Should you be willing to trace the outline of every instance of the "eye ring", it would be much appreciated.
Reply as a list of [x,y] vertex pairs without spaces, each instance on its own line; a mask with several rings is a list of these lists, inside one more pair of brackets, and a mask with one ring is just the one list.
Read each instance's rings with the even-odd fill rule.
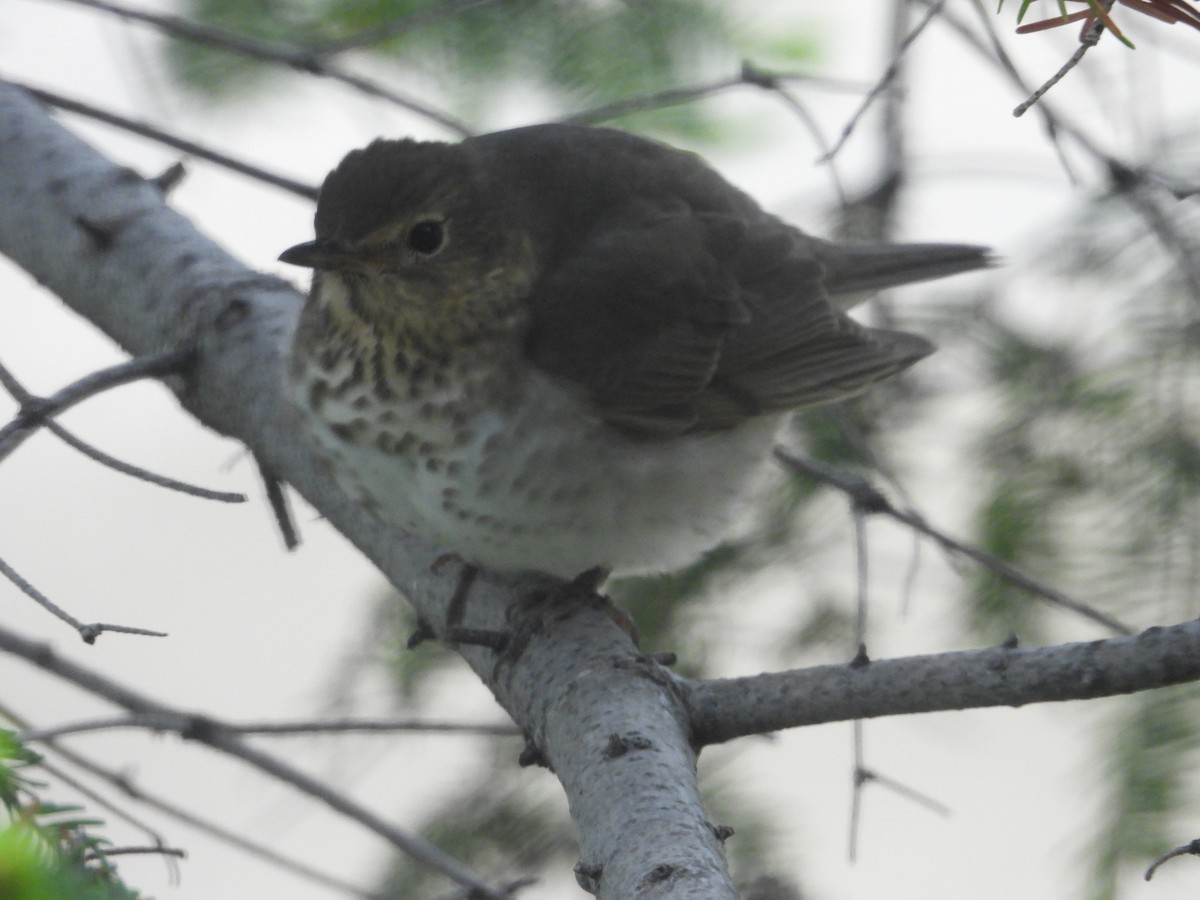
[[410,228],[406,237],[406,242],[408,247],[418,253],[426,256],[434,254],[443,246],[445,238],[445,231],[443,225],[439,220],[427,219],[416,223]]

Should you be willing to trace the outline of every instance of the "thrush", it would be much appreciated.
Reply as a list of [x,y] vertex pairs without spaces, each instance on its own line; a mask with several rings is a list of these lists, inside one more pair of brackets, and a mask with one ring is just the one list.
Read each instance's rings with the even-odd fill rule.
[[842,245],[812,237],[767,213],[693,154],[613,129],[542,124],[473,137],[456,144],[381,139],[346,156],[323,183],[315,213],[315,240],[289,248],[279,259],[316,270],[291,351],[287,381],[300,420],[342,487],[384,521],[437,543],[469,563],[503,571],[532,570],[567,578],[596,567],[622,573],[666,571],[688,564],[722,540],[756,498],[781,424],[796,409],[848,397],[926,357],[933,345],[917,335],[859,325],[841,310],[845,301],[877,289],[972,270],[989,264],[985,248],[958,244]]

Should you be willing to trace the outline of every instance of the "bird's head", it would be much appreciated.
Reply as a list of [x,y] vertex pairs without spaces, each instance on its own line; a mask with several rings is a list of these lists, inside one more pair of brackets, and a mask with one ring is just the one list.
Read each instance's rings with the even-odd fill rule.
[[357,315],[380,325],[392,320],[432,325],[492,314],[528,290],[533,264],[524,235],[514,227],[492,186],[461,145],[400,140],[378,140],[364,149],[353,151],[327,176],[320,193],[315,218],[315,240],[288,248],[279,259],[316,270],[309,303],[355,305]]

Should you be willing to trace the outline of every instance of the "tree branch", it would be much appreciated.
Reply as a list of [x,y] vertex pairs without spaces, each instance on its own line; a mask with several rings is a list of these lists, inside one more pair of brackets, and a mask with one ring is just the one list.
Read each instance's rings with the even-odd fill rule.
[[[39,739],[47,749],[68,763],[109,785],[130,799],[206,835],[303,879],[364,900],[377,900],[377,895],[346,881],[334,877],[302,861],[284,856],[254,838],[237,833],[215,822],[204,819],[179,806],[166,801],[139,786],[127,773],[113,770],[100,765],[49,737]],[[10,708],[0,704],[0,715],[24,731],[30,730],[29,722]],[[147,831],[155,841],[159,839],[156,833]],[[38,766],[49,771],[43,760]]]
[[1177,625],[1151,628],[1135,636],[1030,649],[1002,647],[878,661],[866,661],[740,678],[686,683],[685,695],[697,741],[704,745],[791,727],[889,715],[1087,699],[1136,692],[1200,679],[1200,619]]
[[965,556],[1006,581],[1053,605],[1069,610],[1106,628],[1116,634],[1132,635],[1132,628],[1104,612],[1077,600],[1041,582],[997,556],[981,548],[956,539],[932,526],[918,513],[898,509],[867,479],[857,474],[841,472],[816,460],[803,458],[777,447],[774,456],[788,468],[834,487],[847,495],[855,512],[885,515],[908,526],[916,532],[933,540],[949,553]]
[[478,896],[492,900],[511,900],[507,893],[491,886],[456,860],[426,842],[391,825],[349,798],[277,758],[249,746],[216,719],[177,711],[57,655],[48,645],[35,643],[0,627],[0,648],[134,713],[152,719],[158,728],[174,731],[187,740],[193,740],[240,760],[321,801],[336,811],[362,824],[419,862],[478,892]]
[[0,461],[6,457],[47,421],[86,399],[118,386],[149,378],[160,378],[167,375],[182,374],[194,357],[190,350],[173,350],[137,359],[133,359],[87,375],[48,398],[29,396],[21,400],[20,411],[13,421],[0,428]]
[[162,128],[126,117],[81,101],[72,99],[50,91],[23,84],[22,88],[48,105],[95,120],[166,146],[172,147],[190,155],[297,195],[315,200],[320,187],[303,183],[223,153],[199,143],[171,133]]

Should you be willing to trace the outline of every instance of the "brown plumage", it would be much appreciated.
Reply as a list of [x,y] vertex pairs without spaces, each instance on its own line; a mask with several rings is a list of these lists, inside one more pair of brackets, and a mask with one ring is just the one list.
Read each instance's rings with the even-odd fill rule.
[[[292,357],[297,402],[344,484],[397,524],[443,542],[470,560],[508,569],[535,568],[566,575],[595,565],[637,569],[673,567],[716,542],[752,492],[778,423],[789,410],[851,395],[927,356],[933,346],[916,335],[861,326],[841,311],[845,296],[986,266],[987,251],[968,245],[845,246],[814,239],[764,211],[692,154],[611,129],[546,125],[482,135],[457,145],[382,140],[349,155],[325,180],[316,215],[317,240],[288,250],[281,259],[318,269]],[[366,448],[399,445],[412,451],[378,459]],[[341,398],[332,413],[326,396]]]

